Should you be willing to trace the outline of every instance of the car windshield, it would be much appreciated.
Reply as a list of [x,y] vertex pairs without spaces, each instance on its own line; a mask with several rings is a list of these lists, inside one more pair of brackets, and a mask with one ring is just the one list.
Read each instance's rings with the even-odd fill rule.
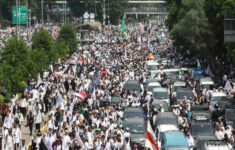
[[148,70],[158,70],[158,68],[159,70],[158,65],[149,65],[148,68]]
[[176,97],[176,99],[184,99],[184,96],[188,97],[186,98],[191,98],[189,97],[193,98],[194,96],[192,91],[179,91],[181,92],[177,92]]
[[166,150],[188,150],[190,149],[186,146],[171,146],[166,148],[168,149]]
[[143,118],[144,117],[142,112],[126,112],[124,116],[125,119],[132,118]]
[[203,135],[210,135],[214,133],[214,131],[212,125],[213,124],[192,124],[191,128],[192,130],[192,136]]
[[142,124],[129,124],[127,125],[130,130],[130,133],[133,134],[144,134],[145,132],[145,126]]
[[160,86],[148,86],[148,91],[153,91],[153,89],[158,87]]
[[169,99],[169,97],[168,92],[154,92],[153,95],[154,99]]
[[134,91],[132,90],[140,91],[140,86],[136,84],[125,84],[124,88],[125,90]]
[[[168,111],[168,108],[167,103],[163,103],[163,105],[162,103],[164,111]],[[155,103],[155,105],[153,102],[153,104],[157,110],[160,108],[160,104],[159,103]]]
[[226,97],[224,96],[214,96],[213,99],[218,102],[219,101],[220,101],[224,98]]

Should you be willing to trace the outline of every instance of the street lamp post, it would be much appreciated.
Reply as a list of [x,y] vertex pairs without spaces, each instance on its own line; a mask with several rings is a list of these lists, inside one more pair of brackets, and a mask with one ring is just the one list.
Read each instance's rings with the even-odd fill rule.
[[105,4],[105,0],[103,0],[103,26],[105,26],[105,21],[106,17],[105,10],[106,12]]
[[41,0],[41,22],[43,27],[43,21],[44,23],[43,18],[44,20],[43,15],[43,0]]

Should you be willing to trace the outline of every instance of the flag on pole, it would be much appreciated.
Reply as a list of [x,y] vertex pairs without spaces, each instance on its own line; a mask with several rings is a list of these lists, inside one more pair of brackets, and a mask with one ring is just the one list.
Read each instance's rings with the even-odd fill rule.
[[40,75],[40,73],[38,74],[37,83],[37,87],[39,87],[42,82]]
[[56,108],[62,105],[63,105],[64,101],[64,100],[59,90],[58,91],[57,95],[58,93],[57,97],[56,106]]
[[145,143],[145,147],[150,149],[151,150],[159,150],[159,148],[155,140],[156,138],[151,126],[149,121],[148,120],[147,126],[147,130]]
[[122,25],[122,33],[125,33],[125,15],[123,16]]

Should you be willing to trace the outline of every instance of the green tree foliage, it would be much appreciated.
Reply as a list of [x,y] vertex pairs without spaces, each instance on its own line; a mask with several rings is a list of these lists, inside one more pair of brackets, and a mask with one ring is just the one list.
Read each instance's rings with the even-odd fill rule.
[[227,56],[226,44],[224,44],[224,15],[227,10],[232,10],[235,14],[235,0],[196,0],[198,1],[192,0],[168,0],[168,7],[169,15],[167,20],[167,24],[170,30],[172,30],[171,35],[176,41],[177,46],[181,45],[184,46],[183,52],[188,49],[199,56],[205,56],[206,58],[211,60],[218,56],[222,58]]
[[59,34],[58,40],[64,41],[66,45],[69,49],[69,53],[71,54],[75,52],[77,49],[77,42],[78,44],[77,40],[75,30],[71,24],[66,24],[62,26]]
[[89,12],[90,12],[94,13],[95,7],[95,1],[93,0],[84,0],[86,1],[82,0],[67,0],[68,2],[68,4],[73,13],[73,15],[77,17],[81,17],[86,11]]
[[32,40],[32,49],[44,49],[45,51],[49,51],[51,48],[51,46],[53,42],[52,37],[49,32],[43,29],[42,29],[38,32],[34,33]]
[[1,62],[0,68],[0,72],[1,72],[0,76],[0,80],[5,86],[6,84],[7,91],[11,93],[22,92],[26,86],[25,81],[33,76],[31,74],[30,72],[32,68],[33,67],[29,65],[33,62],[29,56],[29,51],[28,51],[25,43],[20,38],[19,40],[15,37],[13,37],[6,42],[5,48],[2,48],[0,64]]

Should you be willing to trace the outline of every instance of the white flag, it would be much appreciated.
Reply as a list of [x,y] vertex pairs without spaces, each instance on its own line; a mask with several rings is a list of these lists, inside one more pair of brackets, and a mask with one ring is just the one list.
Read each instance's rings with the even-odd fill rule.
[[38,75],[37,81],[37,85],[35,86],[39,87],[39,86],[42,82],[40,75],[40,72]]
[[60,95],[60,91],[58,89],[57,96],[56,108],[60,106],[61,105],[63,105],[64,101],[64,100],[61,94]]
[[200,62],[198,58],[197,60],[197,67],[200,68],[201,68]]
[[224,89],[229,92],[232,88],[231,84],[229,80],[228,79],[225,85]]

